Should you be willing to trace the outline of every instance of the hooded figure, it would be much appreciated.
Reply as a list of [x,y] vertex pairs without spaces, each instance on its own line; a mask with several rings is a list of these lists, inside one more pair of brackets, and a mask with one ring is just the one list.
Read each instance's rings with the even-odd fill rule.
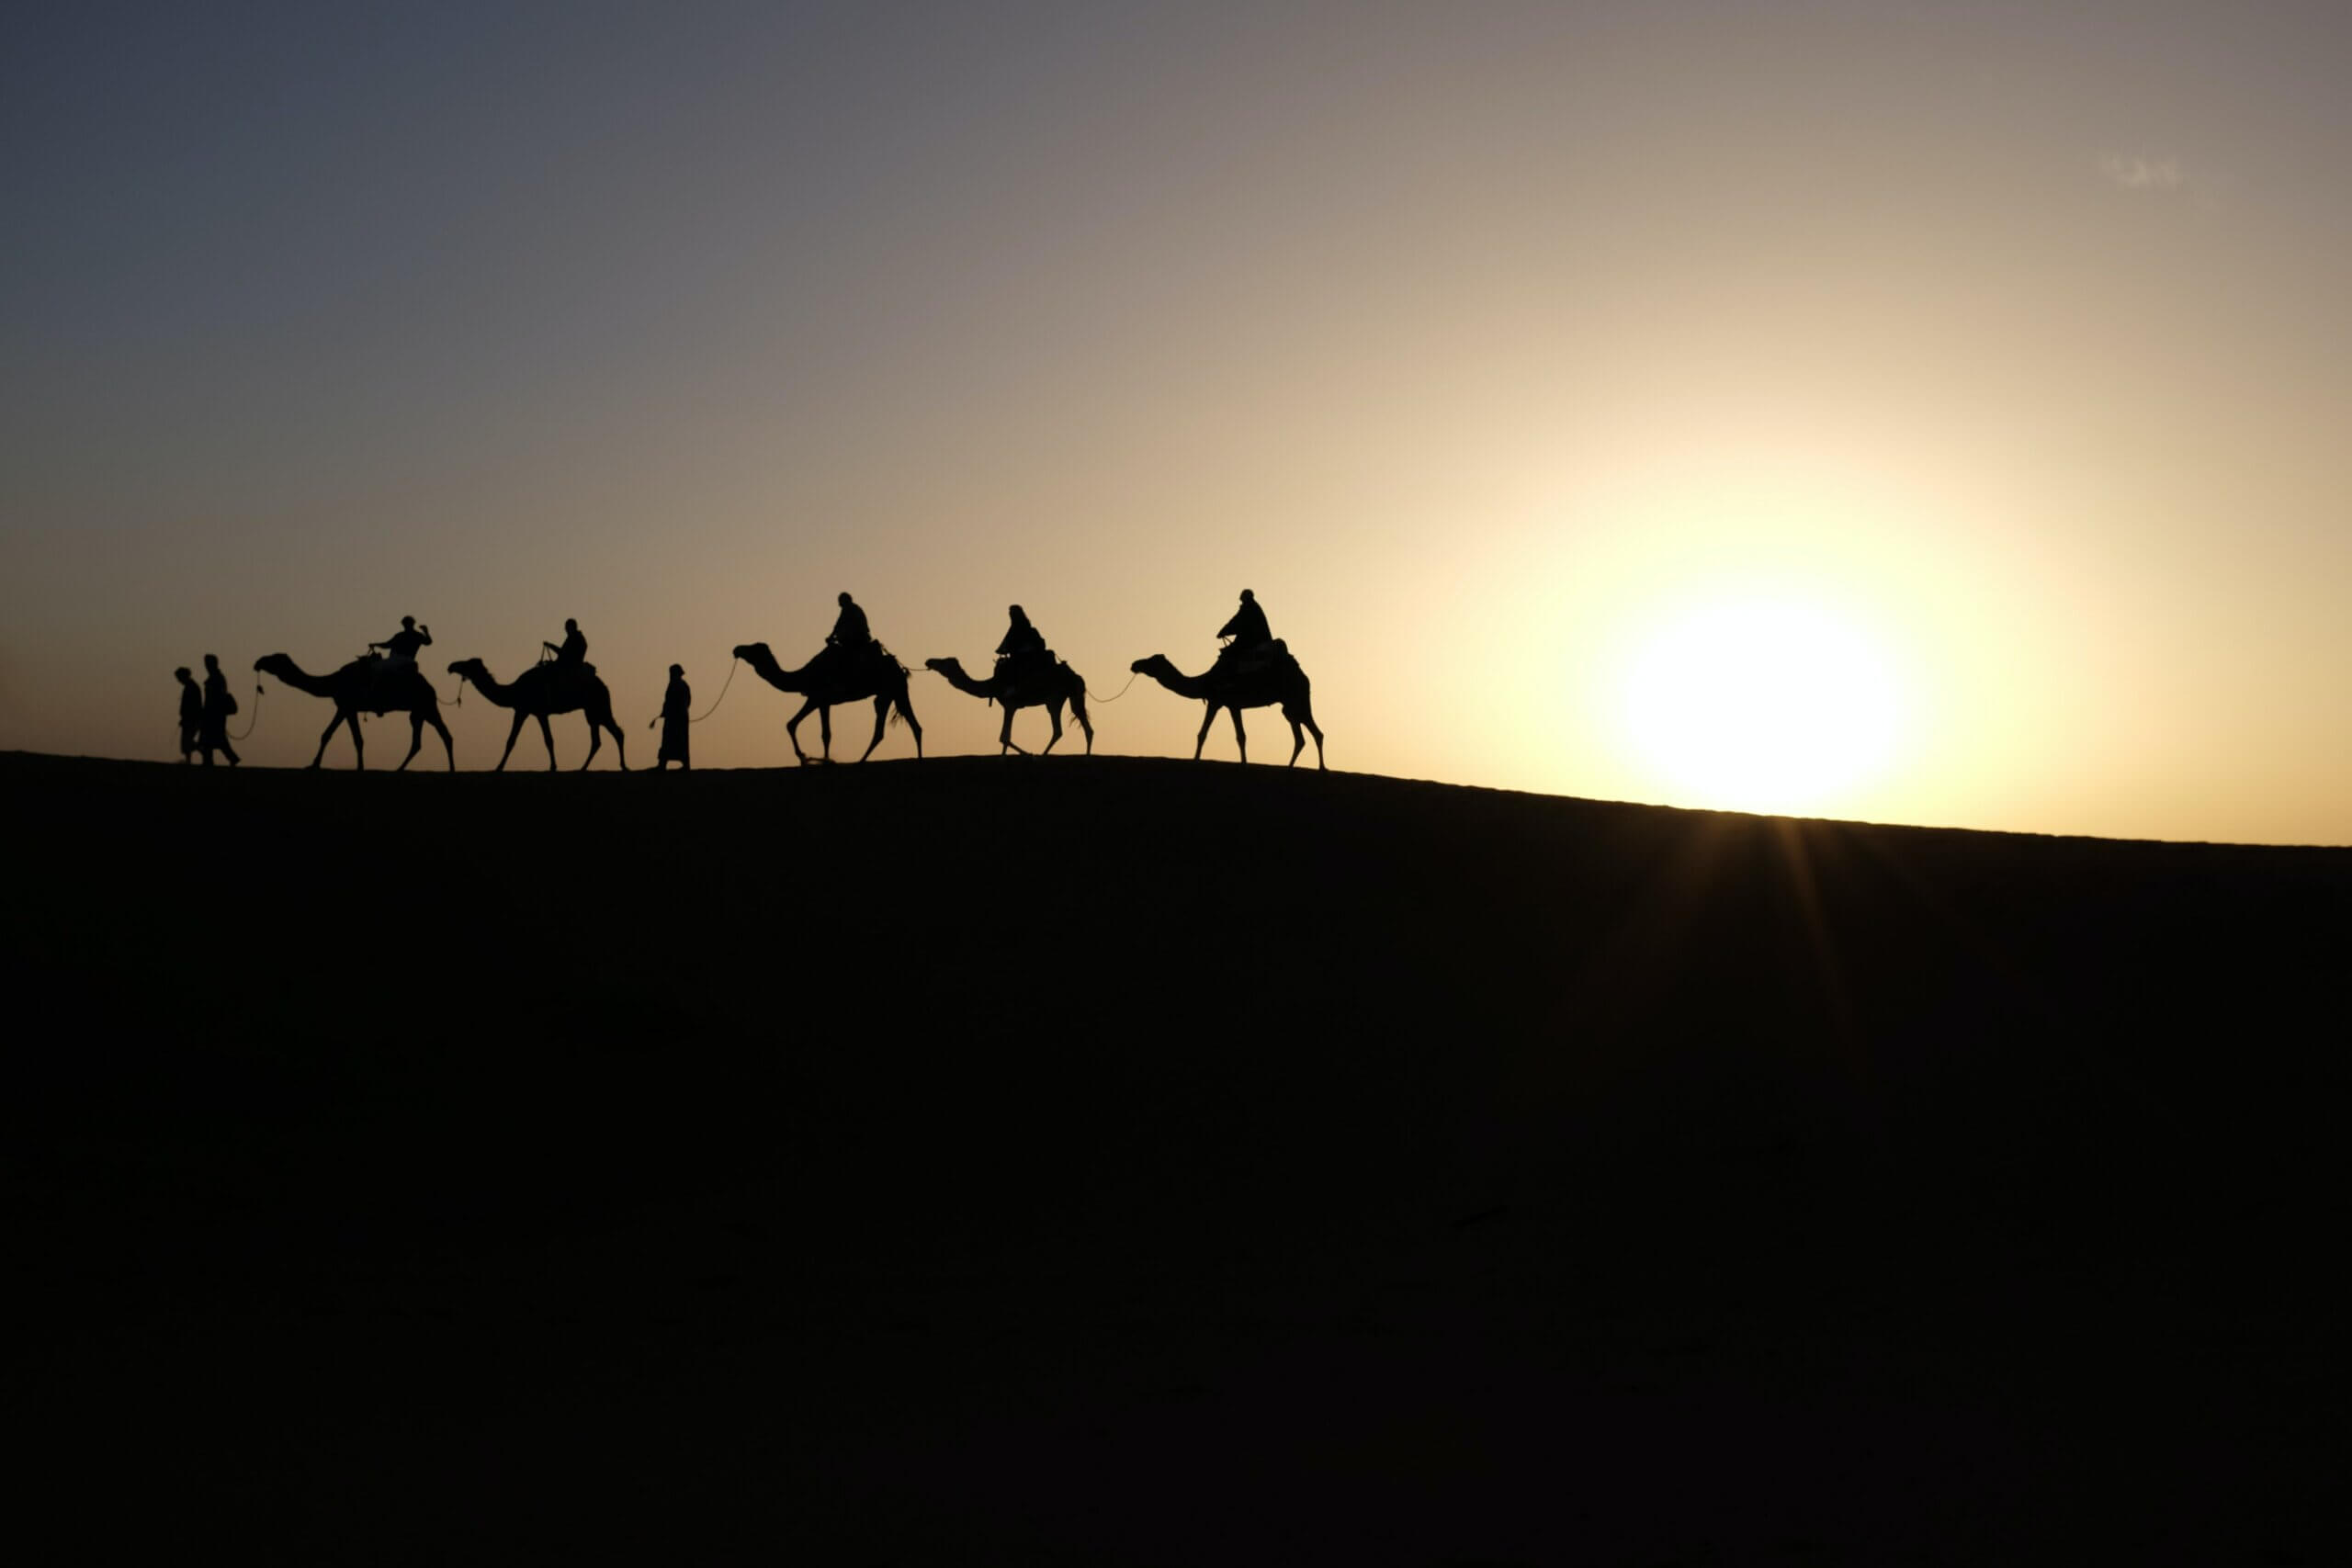
[[196,682],[188,667],[176,668],[175,674],[181,688],[178,713],[180,754],[183,764],[189,762],[198,749],[204,714],[204,696],[202,689]]
[[1049,656],[1045,638],[1029,620],[1022,606],[1015,604],[1009,607],[1010,626],[996,649],[1000,674],[1016,674],[1042,664]]
[[668,763],[673,761],[690,771],[688,728],[692,692],[684,677],[683,666],[674,663],[669,667],[669,678],[660,715],[662,736],[656,764],[665,772]]
[[873,641],[865,614],[846,590],[838,594],[837,600],[840,609],[834,626],[827,638],[828,646],[841,649],[845,655],[855,656],[865,653]]
[[1219,630],[1216,636],[1233,639],[1226,652],[1231,655],[1243,655],[1263,648],[1273,640],[1265,614],[1256,602],[1252,592],[1246,589],[1240,592],[1240,607]]

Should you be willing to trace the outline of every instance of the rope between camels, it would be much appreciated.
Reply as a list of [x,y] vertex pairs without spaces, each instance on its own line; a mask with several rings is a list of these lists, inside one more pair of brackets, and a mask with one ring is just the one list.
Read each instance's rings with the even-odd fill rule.
[[254,707],[243,732],[227,732],[224,726],[224,732],[232,741],[241,742],[248,739],[257,724],[264,690],[260,682],[256,682],[256,693]]
[[1108,698],[1100,697],[1089,690],[1087,694],[1089,700],[1099,705],[1114,702],[1125,695],[1134,683],[1140,671],[1131,673],[1129,682],[1123,686],[1119,694]]

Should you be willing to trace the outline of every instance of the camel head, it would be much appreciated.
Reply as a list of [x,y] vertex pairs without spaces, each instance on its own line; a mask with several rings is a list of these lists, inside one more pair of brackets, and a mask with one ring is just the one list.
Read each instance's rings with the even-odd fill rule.
[[763,658],[773,659],[768,647],[763,641],[736,646],[733,650],[733,658],[740,660],[756,660]]
[[1150,672],[1156,668],[1169,668],[1169,661],[1163,654],[1154,654],[1133,661],[1130,667],[1131,672],[1139,674]]
[[486,665],[478,658],[469,658],[452,661],[447,667],[448,672],[463,681],[473,681],[478,686],[487,676]]
[[963,672],[959,659],[951,656],[943,658],[934,658],[924,660],[924,668],[933,671],[944,674],[948,673],[951,670],[958,673]]
[[284,680],[287,672],[294,669],[295,665],[288,655],[281,652],[266,655],[255,660],[254,667],[254,671],[273,674]]

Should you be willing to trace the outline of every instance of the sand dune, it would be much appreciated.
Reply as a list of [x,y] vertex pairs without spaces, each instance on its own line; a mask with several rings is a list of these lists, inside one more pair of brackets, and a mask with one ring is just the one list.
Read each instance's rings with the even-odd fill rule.
[[333,1556],[481,1555],[594,1543],[679,1557],[820,1545],[864,1561],[1471,1562],[2327,1561],[2341,1551],[2344,1015],[2352,851],[2115,843],[1690,813],[1345,775],[1130,759],[965,760],[665,776],[220,773],[0,755],[18,840],[6,903],[22,1012],[7,1110],[15,1294],[41,1310],[13,1381],[49,1415],[51,1495],[95,1488],[125,1506],[75,1515],[94,1540],[156,1519]]

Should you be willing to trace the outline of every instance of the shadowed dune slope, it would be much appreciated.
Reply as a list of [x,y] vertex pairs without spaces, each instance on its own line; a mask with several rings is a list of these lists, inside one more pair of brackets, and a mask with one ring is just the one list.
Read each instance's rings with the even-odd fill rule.
[[[58,1364],[172,1409],[226,1356],[259,1388],[319,1387],[300,1421],[251,1435],[215,1511],[267,1499],[294,1538],[334,1551],[353,1510],[412,1497],[391,1536],[509,1497],[451,1437],[479,1419],[572,1485],[625,1454],[649,1497],[701,1499],[666,1529],[788,1542],[822,1529],[902,1561],[980,1547],[1035,1561],[1276,1559],[1320,1541],[1358,1561],[1529,1560],[1805,1543],[1817,1560],[1884,1561],[1912,1548],[2304,1550],[2305,1397],[2342,1383],[2181,1371],[2219,1344],[2304,1357],[2337,1315],[2350,852],[2045,839],[1672,811],[1344,775],[1133,759],[936,760],[804,771],[583,777],[228,773],[9,754],[0,779],[19,840],[6,904],[23,1008],[6,1104],[18,1293],[56,1308]],[[2116,1500],[2180,1477],[2237,1486],[2233,1502],[2111,1535]],[[2151,1449],[2147,1416],[2187,1398],[2213,1417],[2189,1450]],[[2052,1482],[2053,1422],[2127,1457]],[[1217,1533],[1212,1496],[1278,1521],[1250,1544]],[[1866,1393],[1854,1357],[1881,1357],[1906,1393]],[[350,1413],[400,1407],[420,1450]]]

